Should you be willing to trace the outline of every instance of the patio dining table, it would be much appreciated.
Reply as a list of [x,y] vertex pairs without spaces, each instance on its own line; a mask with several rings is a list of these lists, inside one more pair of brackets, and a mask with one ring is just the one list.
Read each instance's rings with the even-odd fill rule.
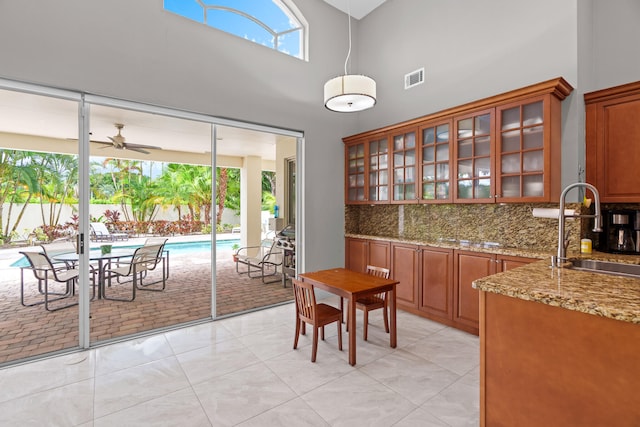
[[[123,258],[128,258],[133,256],[136,248],[128,248],[112,249],[112,251],[107,253],[102,253],[100,248],[90,250],[89,255],[89,261],[98,261],[98,278],[97,282],[98,286],[98,299],[102,298],[104,294],[104,284],[105,286],[104,270],[105,266],[113,260]],[[68,262],[78,262],[79,258],[78,254],[72,252],[64,254],[57,255],[53,258],[55,261]]]

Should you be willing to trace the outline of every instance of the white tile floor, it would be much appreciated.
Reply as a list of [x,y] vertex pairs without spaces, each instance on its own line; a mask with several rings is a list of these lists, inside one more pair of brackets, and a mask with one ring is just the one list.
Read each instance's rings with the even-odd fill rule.
[[344,333],[342,353],[337,348],[335,325],[326,327],[326,342],[320,342],[316,364],[310,362],[310,333],[300,338],[298,351],[292,349],[294,329],[294,305],[288,305],[134,340],[0,370],[0,426],[233,426],[477,426],[479,415],[479,343],[477,337],[404,312],[398,312],[398,348],[390,349],[379,311],[370,313],[369,342],[362,341],[362,329],[358,329],[357,366],[348,365],[348,336]]

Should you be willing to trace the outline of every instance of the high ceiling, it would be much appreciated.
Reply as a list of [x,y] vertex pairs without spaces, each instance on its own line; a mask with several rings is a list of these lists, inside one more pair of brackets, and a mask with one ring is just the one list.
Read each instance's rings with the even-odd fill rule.
[[366,16],[369,13],[386,1],[384,0],[323,0],[326,2],[345,13],[350,13],[352,17],[359,20]]
[[[109,138],[117,134],[116,123],[123,124],[122,134],[128,143],[156,146],[163,150],[196,153],[209,153],[211,143],[211,126],[207,123],[187,120],[103,106],[91,106],[90,123],[91,140],[109,142]],[[0,90],[0,132],[39,136],[67,140],[78,139],[77,104],[73,102],[16,92]],[[217,155],[244,157],[248,155],[259,156],[266,160],[275,160],[275,145],[278,140],[285,137],[271,133],[226,126],[217,126]],[[361,19],[382,4],[386,0],[323,0],[356,19]]]
[[[209,153],[211,149],[211,125],[208,123],[97,105],[91,105],[90,110],[90,139],[95,141],[110,142],[109,138],[117,135],[116,122],[124,125],[121,133],[129,143],[157,146],[163,150],[190,153]],[[76,102],[12,91],[0,90],[0,132],[47,137],[63,140],[78,139],[78,107]],[[281,138],[289,138],[270,133],[227,126],[217,126],[217,155],[244,157],[249,155],[258,156],[266,160],[275,160],[275,144]],[[100,155],[95,149],[91,155]]]

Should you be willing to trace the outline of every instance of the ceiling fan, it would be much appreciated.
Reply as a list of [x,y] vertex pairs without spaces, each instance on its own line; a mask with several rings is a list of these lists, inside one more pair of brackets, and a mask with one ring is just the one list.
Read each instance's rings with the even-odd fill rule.
[[112,142],[92,141],[93,142],[106,145],[103,148],[111,147],[117,149],[123,150],[127,150],[139,152],[145,154],[149,154],[148,149],[161,149],[161,147],[154,146],[141,144],[129,143],[126,142],[126,138],[122,136],[121,132],[125,125],[120,123],[116,123],[114,124],[118,131],[117,135],[113,136],[107,136]]

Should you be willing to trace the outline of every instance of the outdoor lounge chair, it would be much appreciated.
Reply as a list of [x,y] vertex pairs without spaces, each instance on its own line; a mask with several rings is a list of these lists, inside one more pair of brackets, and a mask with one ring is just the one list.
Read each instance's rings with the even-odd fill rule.
[[121,240],[128,240],[129,234],[125,233],[118,232],[112,233],[108,230],[105,224],[100,222],[93,222],[90,224],[91,230],[91,236],[92,240],[97,241],[107,241],[111,242]]
[[[278,278],[268,281],[264,279],[278,274],[278,267],[281,268],[283,261],[283,251],[276,246],[276,240],[272,239],[264,239],[259,246],[252,246],[242,247],[237,250],[234,255],[236,266],[236,271],[240,274],[247,274],[252,278],[260,278],[264,284],[276,282],[282,279]],[[247,271],[239,271],[239,264],[247,265]]]

